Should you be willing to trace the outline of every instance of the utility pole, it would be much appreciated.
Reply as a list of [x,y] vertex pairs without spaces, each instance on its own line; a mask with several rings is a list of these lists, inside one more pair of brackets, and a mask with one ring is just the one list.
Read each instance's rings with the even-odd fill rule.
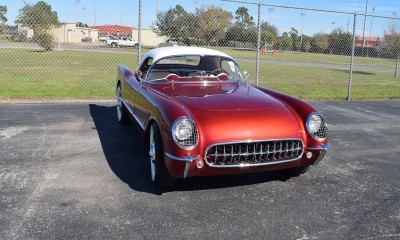
[[77,11],[77,24],[80,20],[79,11],[79,6],[80,0],[75,0],[75,4]]
[[300,50],[302,48],[303,38],[303,32],[302,34],[303,30],[303,19],[305,15],[305,13],[300,13],[302,19],[301,26],[301,34],[300,35],[301,39],[300,46]]
[[360,56],[364,56],[365,39],[365,35],[366,21],[367,17],[368,5],[368,0],[366,0],[366,4],[364,18],[363,30],[363,34],[362,39],[363,37],[362,48],[362,55]]
[[271,25],[272,16],[272,12],[274,11],[274,8],[268,8],[269,13],[270,17],[270,21],[269,21]]
[[[393,23],[391,31],[390,29],[391,34],[395,33],[396,32],[395,29],[396,31],[396,26],[395,19],[393,19]],[[392,16],[395,18],[397,15],[397,13],[396,12],[392,12]]]
[[94,26],[96,26],[96,0],[94,0]]
[[[372,36],[372,32],[373,20],[374,16],[371,17],[370,33],[371,34],[369,34],[371,38]],[[373,16],[375,9],[375,5],[372,10],[372,14]]]
[[142,43],[141,34],[142,14],[142,0],[137,1],[139,2],[138,11],[139,11],[138,16],[138,64],[140,64],[141,60],[141,51]]

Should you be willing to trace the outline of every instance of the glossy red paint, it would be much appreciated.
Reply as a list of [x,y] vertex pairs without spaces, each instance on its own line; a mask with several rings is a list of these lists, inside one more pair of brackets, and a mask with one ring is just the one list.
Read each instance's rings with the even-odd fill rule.
[[[328,144],[328,139],[319,142],[309,134],[305,125],[310,113],[318,112],[312,106],[296,98],[261,87],[238,81],[219,81],[214,77],[194,78],[182,78],[171,75],[153,84],[145,81],[124,66],[120,66],[118,81],[122,88],[122,97],[131,111],[133,120],[137,123],[138,128],[147,141],[146,137],[151,123],[156,122],[161,132],[163,148],[164,152],[172,154],[180,159],[186,156],[198,157],[198,160],[191,162],[189,168],[188,177],[196,176],[219,175],[274,170],[312,165],[317,159],[320,151],[308,149],[319,147]],[[304,152],[300,159],[285,163],[276,163],[271,165],[223,168],[216,168],[205,164],[200,170],[196,166],[197,161],[203,161],[208,146],[218,143],[267,140],[271,139],[300,139],[304,146]],[[195,122],[199,136],[198,146],[192,150],[184,150],[175,143],[172,137],[172,126],[175,120],[183,116],[190,118]],[[176,160],[164,155],[166,168],[171,175],[178,178],[182,177],[185,169],[185,162]],[[314,154],[310,159],[306,157],[307,150]]]
[[[306,133],[305,122],[309,114],[317,111],[304,102],[285,95],[272,94],[265,94],[270,90],[243,83],[192,83],[190,84],[151,84],[147,85],[159,96],[179,104],[179,110],[186,109],[187,113],[196,123],[200,136],[198,148],[190,151],[185,151],[176,146],[172,139],[164,144],[165,151],[173,153],[181,158],[187,155],[199,156],[199,161],[204,161],[204,154],[207,147],[213,144],[226,142],[294,138],[302,139],[306,147],[319,146],[328,142],[320,142],[316,141]],[[311,165],[317,158],[317,151],[310,160],[304,154],[302,158],[294,162],[264,166],[254,166],[222,169],[210,167],[206,165],[201,169],[196,169],[196,162],[191,164],[188,176],[200,176],[230,174],[273,170]],[[182,177],[185,164],[166,157],[167,166],[171,174],[176,177]],[[171,127],[164,132],[166,138],[172,133]],[[286,101],[294,105],[288,108]],[[173,113],[174,109],[169,108],[169,112]],[[174,120],[181,114],[175,114]],[[166,125],[171,126],[172,122]]]

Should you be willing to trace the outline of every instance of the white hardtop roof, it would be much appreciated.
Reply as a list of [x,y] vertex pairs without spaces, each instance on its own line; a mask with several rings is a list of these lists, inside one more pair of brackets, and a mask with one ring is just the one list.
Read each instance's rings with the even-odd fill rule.
[[198,55],[203,56],[205,55],[210,56],[220,56],[224,57],[231,58],[230,56],[222,52],[210,49],[197,47],[183,46],[174,46],[172,47],[162,47],[151,50],[145,54],[143,59],[150,57],[154,60],[152,61],[155,62],[160,59],[165,57],[172,56],[194,55]]

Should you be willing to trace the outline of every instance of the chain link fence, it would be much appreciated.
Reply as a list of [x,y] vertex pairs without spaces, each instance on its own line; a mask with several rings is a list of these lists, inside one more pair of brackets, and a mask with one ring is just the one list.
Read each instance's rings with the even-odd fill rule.
[[[154,10],[154,19],[145,25],[139,20],[136,28],[113,23],[88,25],[84,20],[71,23],[66,23],[59,19],[54,8],[45,2],[22,6],[15,18],[15,25],[0,19],[0,71],[0,98],[5,99],[23,98],[44,99],[50,98],[67,99],[111,99],[115,96],[113,88],[118,64],[123,64],[136,70],[138,61],[145,52],[156,47],[179,45],[198,46],[215,49],[232,56],[238,63],[243,71],[249,71],[252,75],[248,82],[260,85],[304,99],[400,99],[400,75],[399,71],[400,41],[400,19],[395,16],[380,16],[369,14],[285,6],[233,0],[223,0],[214,5],[199,5],[189,10],[179,5],[179,1],[170,0],[168,9]],[[372,31],[372,24],[379,19],[387,21],[387,28],[381,35]],[[329,25],[321,30],[312,28],[317,20]],[[133,9],[130,18],[141,19],[142,11]],[[140,1],[134,1],[141,10]],[[286,21],[292,18],[296,19],[293,27],[293,21]],[[97,7],[102,4],[107,2],[97,2]]]

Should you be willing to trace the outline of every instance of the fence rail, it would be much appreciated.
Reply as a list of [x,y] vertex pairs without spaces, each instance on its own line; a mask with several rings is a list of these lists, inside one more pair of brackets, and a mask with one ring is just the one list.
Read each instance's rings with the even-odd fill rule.
[[[238,0],[220,0],[218,5],[197,5],[191,8],[178,1],[173,0],[167,1],[171,7],[149,14],[147,5],[152,3],[139,1],[137,10],[128,16],[133,19],[137,19],[137,27],[125,27],[112,22],[99,26],[91,26],[80,21],[73,23],[62,23],[63,19],[54,19],[54,12],[58,11],[46,5],[33,4],[24,6],[15,18],[17,20],[15,25],[0,24],[0,99],[27,98],[95,98],[114,98],[113,86],[118,63],[135,69],[144,52],[159,46],[176,45],[200,46],[219,50],[235,58],[242,70],[253,73],[249,83],[257,84],[305,99],[400,99],[399,59],[400,55],[400,19],[396,16],[383,16],[375,14],[290,6]],[[386,31],[372,37],[373,21],[388,25]],[[316,21],[324,22],[326,26],[321,31],[312,29]],[[125,38],[136,43],[135,47],[124,47]],[[273,12],[285,14],[285,18],[271,18]],[[370,23],[369,37],[364,25]],[[107,44],[107,39],[116,40],[115,44]],[[143,22],[143,13],[150,20]]]

